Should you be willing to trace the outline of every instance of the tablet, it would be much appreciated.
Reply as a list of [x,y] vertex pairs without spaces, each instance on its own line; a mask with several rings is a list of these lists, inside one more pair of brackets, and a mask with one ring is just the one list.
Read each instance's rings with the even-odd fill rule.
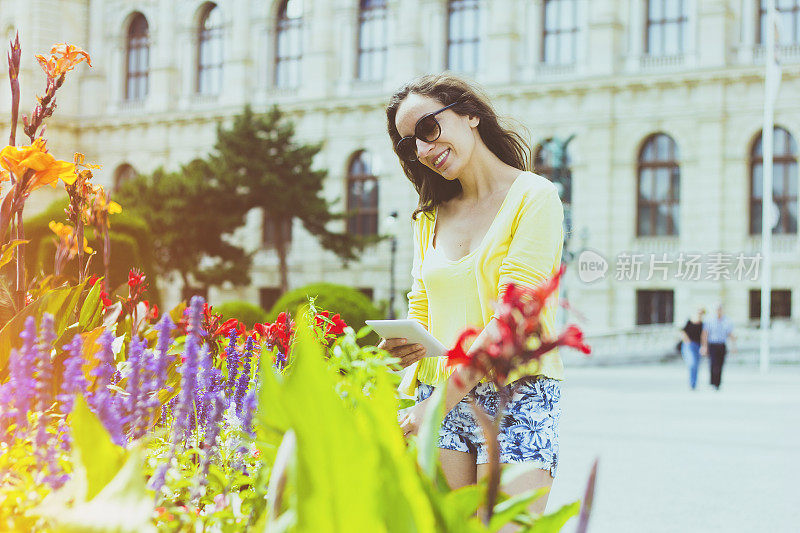
[[365,320],[366,324],[374,330],[385,339],[394,338],[406,338],[409,344],[421,344],[426,350],[426,357],[434,357],[443,356],[447,350],[443,344],[431,335],[428,332],[419,322],[411,319],[400,319],[398,320]]

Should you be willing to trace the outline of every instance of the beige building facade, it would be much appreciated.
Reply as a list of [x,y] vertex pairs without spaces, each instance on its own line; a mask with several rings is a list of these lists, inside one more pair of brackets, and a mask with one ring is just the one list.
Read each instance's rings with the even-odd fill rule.
[[[5,36],[19,28],[23,49],[23,110],[44,84],[32,57],[60,41],[80,45],[92,55],[93,68],[78,67],[60,93],[57,115],[48,126],[51,150],[61,159],[78,150],[104,166],[97,179],[109,187],[132,172],[148,173],[160,166],[175,169],[212,149],[217,124],[225,123],[248,103],[258,111],[277,103],[292,117],[300,140],[325,143],[316,165],[329,170],[325,193],[341,207],[360,207],[363,217],[340,230],[397,232],[397,313],[403,314],[412,258],[410,215],[417,197],[400,168],[386,134],[384,106],[393,90],[418,75],[452,68],[482,84],[500,113],[527,127],[533,146],[575,135],[567,147],[571,181],[569,267],[564,289],[571,305],[584,315],[588,332],[619,330],[650,323],[682,323],[697,306],[723,301],[731,318],[741,323],[758,314],[760,227],[760,139],[764,97],[764,54],[760,0],[291,0],[287,1],[221,0],[0,0],[0,28]],[[776,229],[773,260],[774,314],[796,321],[800,313],[800,248],[797,230],[798,203],[797,142],[800,125],[800,1],[778,2],[783,79],[776,103]],[[292,288],[323,279],[364,289],[376,300],[389,300],[390,243],[383,241],[346,269],[296,223],[288,258]],[[262,214],[254,211],[234,238],[255,253],[251,286],[212,288],[211,303],[234,299],[269,303],[279,284],[277,255],[262,239]],[[168,304],[180,299],[178,284],[163,280]],[[548,148],[540,153],[539,172],[552,174]],[[0,111],[9,109],[7,82],[0,86]],[[388,224],[392,212],[399,213],[395,229]],[[43,206],[50,198],[44,195],[33,202]]]

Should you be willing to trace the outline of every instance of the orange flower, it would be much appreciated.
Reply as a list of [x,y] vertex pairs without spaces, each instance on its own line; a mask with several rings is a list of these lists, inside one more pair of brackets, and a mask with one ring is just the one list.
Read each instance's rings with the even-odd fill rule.
[[91,68],[91,59],[87,52],[78,47],[64,43],[59,43],[52,46],[49,58],[42,55],[36,55],[36,58],[42,68],[49,78],[57,78],[66,72],[71,70],[80,63],[85,60]]
[[74,171],[74,164],[56,159],[46,151],[46,142],[41,138],[35,140],[33,144],[28,146],[6,146],[0,153],[0,167],[15,174],[20,180],[28,170],[32,170],[33,174],[26,188],[26,192],[30,192],[44,185],[51,185],[55,188],[59,178],[67,184],[73,184],[76,178]]
[[[78,254],[78,243],[72,226],[51,220],[49,223],[49,227],[58,237],[62,246],[69,251],[70,258]],[[83,239],[83,251],[90,254],[94,251],[89,245],[85,236]]]

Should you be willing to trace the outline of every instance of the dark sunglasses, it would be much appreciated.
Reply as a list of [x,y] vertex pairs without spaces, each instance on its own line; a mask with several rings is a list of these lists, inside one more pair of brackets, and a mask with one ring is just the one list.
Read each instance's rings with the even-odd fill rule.
[[441,127],[435,117],[438,114],[456,105],[457,101],[434,112],[425,115],[419,119],[416,123],[413,136],[404,137],[397,142],[395,149],[401,159],[408,162],[412,162],[418,159],[417,155],[416,138],[428,142],[434,142],[441,136]]

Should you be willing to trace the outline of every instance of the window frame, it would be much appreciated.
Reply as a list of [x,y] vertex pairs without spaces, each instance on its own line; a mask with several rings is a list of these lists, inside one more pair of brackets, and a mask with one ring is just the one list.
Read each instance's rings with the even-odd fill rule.
[[[481,66],[481,0],[447,0],[447,19],[445,57],[445,63],[446,69],[469,74],[477,73]],[[454,18],[457,13],[474,11],[475,32],[473,36],[467,37],[461,36],[453,38]],[[464,68],[463,50],[473,50],[472,68]],[[463,64],[455,65],[451,59],[453,47],[458,47],[462,51],[459,61]]]
[[[670,289],[637,289],[635,298],[636,302],[636,326],[648,325],[669,324],[674,324],[674,290]],[[643,321],[645,302],[650,311],[649,316],[652,317],[653,313],[653,307],[656,305],[663,308],[664,321],[648,321]],[[661,315],[662,308],[655,310],[655,315]],[[647,296],[647,303],[642,299]],[[664,301],[656,301],[663,297]],[[655,304],[652,302],[656,300]]]
[[[782,43],[778,42],[779,46],[789,46],[800,45],[800,0],[793,0],[794,3],[791,9],[782,9],[778,7],[778,2],[776,2],[776,15],[779,19],[788,13],[793,20],[792,26],[794,35],[790,41]],[[762,4],[763,0],[755,0],[758,4],[758,14],[755,21],[756,27],[756,44],[763,46],[766,35],[762,32],[762,28],[765,27],[765,19],[767,11]],[[780,37],[776,35],[776,39]]]
[[[288,13],[289,2],[300,1],[302,11],[302,0],[284,0],[279,4],[275,24],[275,31],[273,65],[273,85],[278,88],[288,89],[300,87],[302,76],[301,70],[303,54],[303,27],[304,17],[302,13],[300,16],[289,18]],[[290,36],[290,32],[297,32],[297,50],[291,50],[284,56],[281,47],[281,38],[283,34]],[[283,65],[291,65],[295,65],[295,70],[290,72],[297,78],[284,80],[281,75]]]
[[[388,49],[388,39],[387,35],[388,23],[388,5],[386,0],[380,2],[369,2],[369,0],[360,0],[358,14],[358,28],[355,71],[357,80],[366,81],[382,81],[386,76]],[[370,22],[375,23],[376,21],[383,26],[383,31],[378,32],[378,42],[376,46],[371,42],[369,47],[364,47],[364,29]],[[371,59],[375,57],[379,58],[380,65],[378,73],[365,73],[363,69],[365,63],[372,65],[371,61],[361,61],[365,58]]]
[[[668,19],[665,13],[665,0],[654,0],[660,2],[663,14],[660,19],[654,21],[651,17],[651,5],[653,0],[647,0],[645,7],[645,24],[643,37],[644,41],[644,54],[649,57],[668,57],[681,56],[686,53],[686,40],[689,29],[689,14],[687,8],[687,0],[681,0],[680,14],[677,19]],[[666,47],[666,33],[663,28],[672,24],[677,24],[679,29],[678,46],[678,51],[673,54],[667,54],[664,50]],[[660,25],[662,29],[661,40],[662,49],[660,53],[653,53],[651,43],[651,27]]]
[[[637,159],[636,186],[636,237],[673,237],[680,235],[680,192],[681,184],[680,161],[680,153],[677,142],[669,135],[661,132],[649,135],[642,144]],[[643,202],[641,194],[642,176],[643,170],[648,169],[656,170],[661,168],[670,169],[670,181],[667,200],[656,199]],[[656,155],[658,151],[657,141],[662,135],[670,142],[668,149],[672,158],[663,160],[656,159],[650,160],[644,160],[644,154],[651,142]],[[669,205],[668,214],[668,225],[667,232],[662,234],[657,232],[657,207],[662,204]],[[647,233],[642,232],[642,207],[651,207],[650,220],[651,231]],[[652,172],[652,188],[654,198],[656,189],[655,172]],[[672,211],[674,204],[678,206],[677,221],[673,216]],[[676,171],[678,184],[677,189],[673,188],[673,176]]]
[[[197,31],[196,68],[195,93],[203,95],[218,95],[221,91],[223,77],[222,72],[224,65],[224,24],[222,23],[220,7],[214,3],[209,3],[204,6],[202,15],[199,19]],[[211,43],[215,40],[218,41],[219,53],[218,62],[213,62],[204,63],[203,51],[205,43]],[[207,89],[203,88],[204,73],[208,76],[217,76],[216,88]],[[206,23],[216,9],[216,16],[220,17],[218,26],[207,28]]]
[[[580,30],[579,15],[579,10],[580,4],[579,0],[543,0],[541,16],[542,26],[540,48],[540,62],[545,65],[562,66],[573,65],[577,63],[578,49],[578,39]],[[553,2],[560,4],[568,1],[573,3],[573,22],[574,26],[568,29],[564,29],[559,26],[557,30],[548,31],[548,24],[547,9],[548,3]],[[572,34],[568,37],[572,39],[572,49],[573,53],[570,61],[566,62],[559,60],[553,62],[547,61],[547,37],[551,34],[557,35],[555,40],[560,43],[562,35]]]
[[[773,162],[773,202],[777,205],[781,215],[778,226],[772,230],[772,234],[793,235],[798,234],[798,216],[800,212],[798,205],[798,188],[800,188],[800,168],[798,164],[798,151],[797,142],[786,128],[776,125],[773,130],[773,139],[777,141],[779,133],[786,136],[788,152],[784,153],[777,153],[778,144],[774,141]],[[762,191],[763,189],[763,129],[756,135],[749,152],[749,234],[753,236],[761,234],[761,213],[756,218],[755,214],[758,204],[763,205],[763,197],[756,198],[754,192],[754,175],[756,166],[760,164],[762,173]],[[776,171],[779,167],[784,169],[783,174],[783,190],[786,194],[779,196],[775,196],[775,183]],[[788,212],[790,203],[794,203],[796,208],[799,212],[795,212],[795,228],[787,227],[790,222],[789,217],[783,216]],[[792,166],[794,170],[795,188],[796,193],[793,197],[789,195]],[[755,154],[760,145],[760,155]]]
[[[346,189],[345,193],[346,203],[346,209],[348,213],[352,212],[347,218],[346,224],[347,232],[352,235],[370,236],[378,234],[379,197],[379,180],[369,159],[371,154],[365,150],[359,150],[351,156],[347,169]],[[375,190],[375,205],[365,207],[361,205],[355,206],[351,205],[351,192],[353,184],[357,182],[363,183],[368,181],[374,182]],[[374,227],[374,231],[367,231],[366,224],[361,222],[366,217],[374,217],[374,222],[369,225]],[[365,170],[361,172],[357,172],[353,169],[359,162]]]
[[[126,31],[125,60],[125,78],[124,97],[125,101],[142,101],[146,99],[149,93],[150,47],[149,23],[142,12],[136,12],[131,18]],[[137,70],[131,70],[132,54],[137,52],[141,54],[143,50],[146,61],[145,69],[139,69],[142,55],[137,55]],[[133,33],[143,28],[144,33]],[[140,91],[142,81],[144,89]]]

